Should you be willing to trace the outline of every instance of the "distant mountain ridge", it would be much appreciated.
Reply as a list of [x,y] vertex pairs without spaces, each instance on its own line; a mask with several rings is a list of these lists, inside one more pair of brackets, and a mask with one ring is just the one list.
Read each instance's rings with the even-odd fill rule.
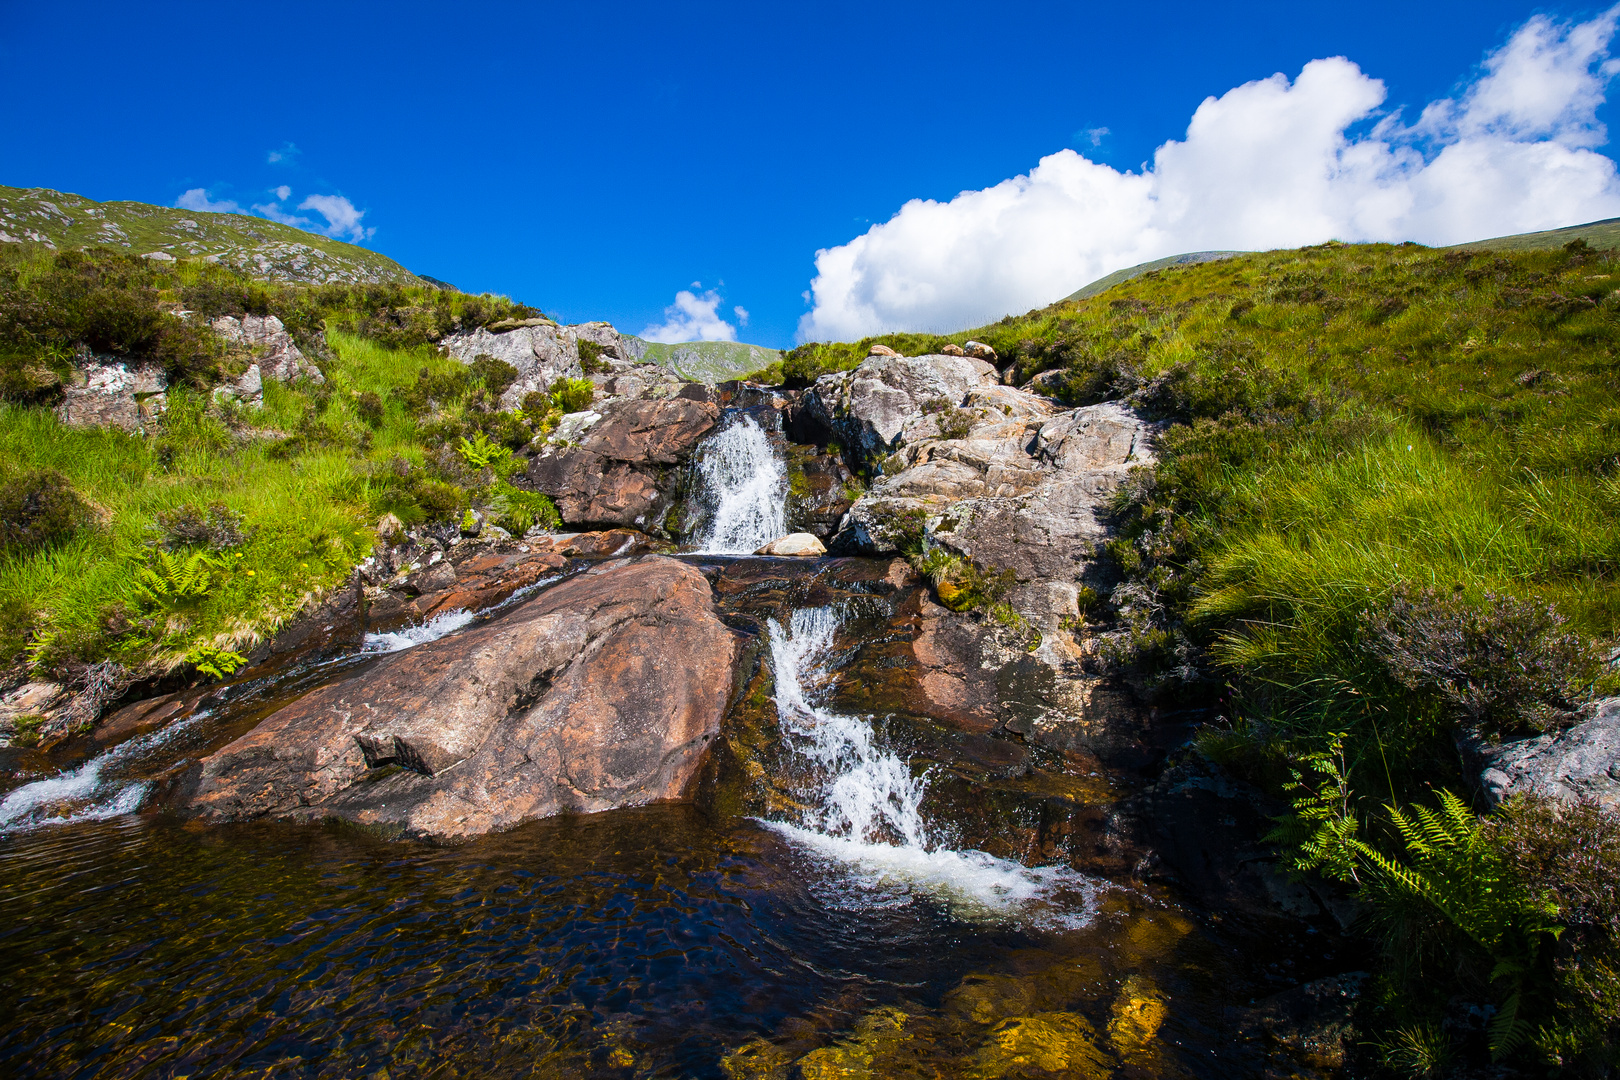
[[677,343],[644,342],[643,359],[647,362],[660,364],[686,379],[710,383],[732,379],[763,369],[780,359],[781,351],[747,343],[726,341],[712,341]]
[[[1441,250],[1547,250],[1560,248],[1573,240],[1582,239],[1594,248],[1607,249],[1620,248],[1620,218],[1612,218],[1550,230],[1494,237],[1450,246]],[[1088,299],[1147,272],[1179,266],[1196,264],[1251,253],[1242,251],[1202,251],[1176,255],[1117,270],[1092,282],[1063,299],[1070,302]]]
[[390,259],[371,250],[254,216],[177,209],[130,201],[96,202],[77,195],[40,188],[25,189],[0,185],[0,243],[40,243],[57,250],[103,246],[155,258],[203,258],[221,262],[257,277],[300,284],[367,283],[432,284]]

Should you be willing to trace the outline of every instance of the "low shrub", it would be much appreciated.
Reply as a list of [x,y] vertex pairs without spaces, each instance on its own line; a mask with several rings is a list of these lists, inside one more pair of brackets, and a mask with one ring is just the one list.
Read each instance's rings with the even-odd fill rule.
[[602,358],[604,350],[602,346],[596,342],[586,339],[580,339],[577,343],[581,369],[584,375],[588,377],[606,370],[608,365]]
[[385,415],[385,408],[384,403],[380,395],[373,391],[365,391],[358,395],[355,401],[355,409],[358,416],[362,421],[374,429],[382,426]]
[[589,379],[576,379],[563,377],[554,381],[550,388],[551,401],[554,408],[563,414],[581,411],[587,408],[594,400],[595,386]]
[[216,552],[240,547],[248,540],[248,533],[243,530],[243,515],[230,509],[222,503],[215,502],[204,511],[192,504],[186,504],[174,509],[157,513],[156,524],[162,535],[161,546],[167,551],[175,551],[185,547],[203,547]]
[[0,479],[0,550],[30,552],[65,540],[89,522],[91,513],[64,476],[54,470],[42,469],[15,473]]
[[1569,629],[1567,619],[1551,606],[1488,592],[1476,603],[1457,591],[1449,592],[1399,587],[1386,608],[1363,615],[1369,647],[1397,682],[1412,691],[1438,699],[1466,726],[1490,737],[1537,734],[1570,725],[1578,717],[1585,690],[1599,673],[1599,663],[1589,641]]
[[475,358],[469,367],[470,374],[476,380],[494,397],[498,398],[519,376],[518,369],[509,363],[487,355],[481,354]]

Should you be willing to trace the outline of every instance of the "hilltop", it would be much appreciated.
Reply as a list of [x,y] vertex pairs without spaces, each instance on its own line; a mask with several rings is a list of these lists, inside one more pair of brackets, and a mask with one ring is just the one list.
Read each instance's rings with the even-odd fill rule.
[[198,258],[223,264],[261,279],[299,284],[429,284],[392,260],[371,250],[254,216],[176,209],[129,201],[98,203],[77,195],[40,188],[24,189],[0,185],[0,243],[37,243],[58,251],[102,246],[155,258]]
[[[1553,250],[1580,238],[1593,248],[1610,249],[1620,247],[1620,218],[1611,218],[1552,230],[1510,235],[1453,245],[1445,250],[1493,250],[1516,251]],[[1149,272],[1221,259],[1248,253],[1222,250],[1185,253],[1146,262],[1112,272],[1090,283],[1064,298],[1065,302],[1084,300],[1099,295],[1111,288]]]

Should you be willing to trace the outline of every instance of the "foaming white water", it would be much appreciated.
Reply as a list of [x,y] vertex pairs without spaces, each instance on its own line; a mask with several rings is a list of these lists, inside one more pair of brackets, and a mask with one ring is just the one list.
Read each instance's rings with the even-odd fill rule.
[[882,903],[921,893],[942,904],[954,916],[975,921],[1013,921],[1057,929],[1084,926],[1095,911],[1096,885],[1067,867],[1031,868],[975,850],[955,851],[932,834],[920,810],[928,777],[913,774],[908,761],[880,746],[869,719],[837,714],[812,703],[819,687],[832,679],[826,665],[840,621],[834,607],[795,610],[788,628],[771,619],[769,626],[779,723],[794,749],[807,760],[819,782],[818,799],[799,825],[765,821],[768,827],[818,856],[841,863],[866,899]]
[[143,781],[126,781],[104,775],[110,767],[115,767],[163,744],[209,715],[203,712],[143,736],[130,739],[82,764],[78,768],[19,787],[0,801],[0,835],[40,827],[111,818],[136,812],[144,802],[151,785]]
[[700,451],[698,469],[702,495],[711,505],[711,516],[698,546],[701,552],[715,554],[749,554],[786,533],[785,510],[787,483],[785,464],[764,429],[751,416],[743,416],[705,441]]
[[406,649],[436,640],[468,625],[476,618],[476,614],[458,609],[438,614],[421,625],[409,626],[397,631],[382,633],[368,633],[364,638],[362,650],[369,653],[389,653]]

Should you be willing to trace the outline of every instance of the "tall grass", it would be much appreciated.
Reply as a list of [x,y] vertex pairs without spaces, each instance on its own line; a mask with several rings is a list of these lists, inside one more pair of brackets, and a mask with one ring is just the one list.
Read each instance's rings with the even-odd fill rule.
[[[68,655],[173,665],[201,644],[244,649],[265,637],[322,591],[336,587],[371,548],[371,525],[396,496],[378,477],[396,455],[419,463],[427,453],[414,418],[387,391],[413,385],[420,370],[456,365],[425,350],[388,350],[360,337],[334,332],[327,339],[336,359],[326,365],[327,389],[266,383],[263,408],[242,413],[240,430],[232,432],[209,410],[207,399],[180,389],[170,394],[170,409],[160,436],[148,439],[113,430],[66,428],[45,408],[0,403],[0,462],[6,471],[58,470],[91,506],[95,522],[65,543],[33,552],[0,552],[0,652],[15,657],[24,647],[42,665]],[[241,516],[249,539],[238,548],[223,554],[205,602],[185,612],[159,613],[153,626],[129,631],[121,624],[153,615],[141,607],[135,576],[162,537],[157,515],[186,505],[204,507],[218,503]],[[286,456],[276,451],[275,432],[291,432],[316,413],[315,397],[328,397],[317,421],[332,434],[332,444]],[[389,400],[383,422],[362,450],[354,396],[368,390]]]

